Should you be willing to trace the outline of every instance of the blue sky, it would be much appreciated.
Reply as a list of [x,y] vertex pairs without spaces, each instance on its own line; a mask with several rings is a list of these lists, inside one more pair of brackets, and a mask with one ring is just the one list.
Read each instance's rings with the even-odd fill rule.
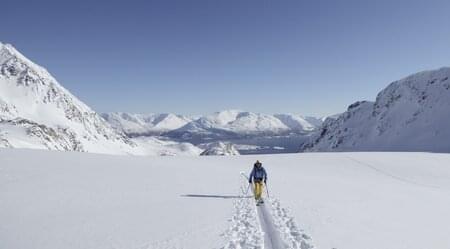
[[71,92],[99,112],[119,111],[134,112],[171,112],[187,114],[197,114],[232,108],[265,113],[288,112],[319,116],[343,112],[348,105],[357,100],[373,100],[378,92],[391,82],[414,72],[450,65],[450,1],[284,1],[252,0],[158,1],[44,1],[2,1],[2,27],[0,31],[0,41],[12,44],[28,57],[49,70]]

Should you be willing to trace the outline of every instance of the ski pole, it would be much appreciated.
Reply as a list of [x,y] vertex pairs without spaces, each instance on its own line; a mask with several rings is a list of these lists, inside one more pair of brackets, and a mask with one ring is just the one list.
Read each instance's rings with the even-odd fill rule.
[[266,182],[265,185],[266,189],[267,197],[270,198],[269,191],[267,184]]
[[245,193],[245,195],[246,197],[250,188],[251,183],[249,183],[247,189]]

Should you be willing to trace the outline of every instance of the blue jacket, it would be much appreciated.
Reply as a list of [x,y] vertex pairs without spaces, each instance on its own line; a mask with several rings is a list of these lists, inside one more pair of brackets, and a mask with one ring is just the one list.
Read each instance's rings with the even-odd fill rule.
[[253,169],[250,174],[249,179],[250,182],[254,180],[262,180],[266,181],[267,179],[267,174],[265,170],[262,166],[258,167],[254,166]]

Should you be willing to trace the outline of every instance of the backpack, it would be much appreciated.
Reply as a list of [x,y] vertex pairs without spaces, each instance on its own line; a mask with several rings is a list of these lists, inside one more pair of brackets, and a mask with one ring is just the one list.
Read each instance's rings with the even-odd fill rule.
[[261,165],[261,167],[255,167],[255,169],[253,177],[256,179],[262,179],[266,177],[266,174],[264,169]]

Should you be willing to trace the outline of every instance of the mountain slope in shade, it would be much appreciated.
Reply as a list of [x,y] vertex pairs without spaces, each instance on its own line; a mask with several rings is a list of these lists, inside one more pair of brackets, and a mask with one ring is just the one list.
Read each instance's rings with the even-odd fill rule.
[[325,121],[323,125],[309,143],[303,145],[302,150],[311,151],[419,151],[450,152],[450,68],[442,68],[437,70],[421,72],[392,83],[378,94],[375,102],[360,101],[350,105],[347,111],[334,119],[330,118]]
[[213,142],[215,143],[203,144],[205,145],[200,145],[201,148],[204,148],[204,151],[199,155],[203,156],[218,155],[223,156],[227,156],[240,155],[239,151],[235,148],[233,144],[229,143],[217,142]]

